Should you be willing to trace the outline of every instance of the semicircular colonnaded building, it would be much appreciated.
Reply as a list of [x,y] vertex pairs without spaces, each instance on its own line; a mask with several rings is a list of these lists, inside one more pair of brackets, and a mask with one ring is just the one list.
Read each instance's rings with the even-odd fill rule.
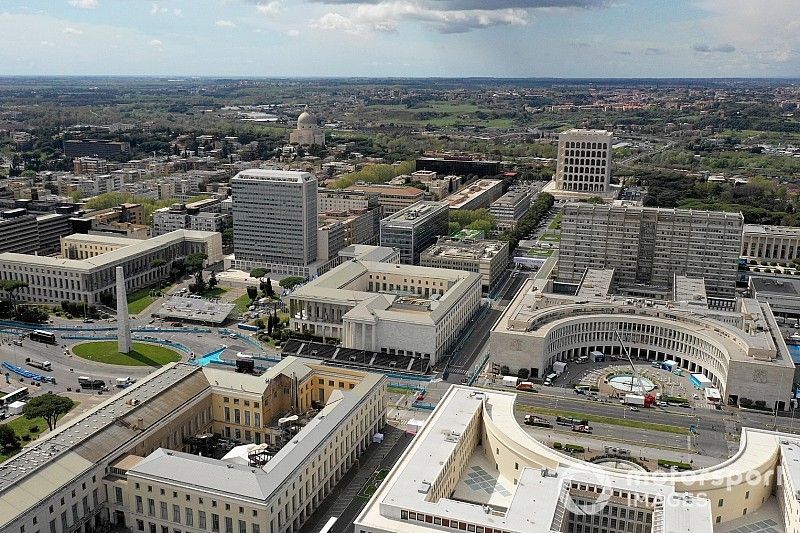
[[612,295],[609,289],[614,271],[588,269],[575,292],[564,293],[558,285],[544,276],[526,281],[493,327],[490,339],[490,360],[498,366],[507,366],[512,374],[525,367],[533,378],[543,378],[556,361],[573,361],[594,351],[600,351],[607,355],[624,355],[620,339],[633,358],[655,361],[675,360],[678,367],[692,373],[703,374],[720,393],[724,401],[736,404],[744,398],[754,401],[764,401],[768,408],[789,409],[789,397],[795,377],[795,367],[769,305],[751,298],[717,299],[706,298],[702,280],[675,276],[675,288],[670,300],[660,301]]

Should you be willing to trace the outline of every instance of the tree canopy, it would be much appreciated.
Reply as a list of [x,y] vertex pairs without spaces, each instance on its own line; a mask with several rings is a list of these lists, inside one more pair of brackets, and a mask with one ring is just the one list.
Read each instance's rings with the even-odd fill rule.
[[66,397],[49,393],[34,397],[28,401],[23,410],[24,416],[29,419],[41,417],[45,419],[50,430],[53,430],[59,417],[66,413],[74,407],[75,403],[74,401]]

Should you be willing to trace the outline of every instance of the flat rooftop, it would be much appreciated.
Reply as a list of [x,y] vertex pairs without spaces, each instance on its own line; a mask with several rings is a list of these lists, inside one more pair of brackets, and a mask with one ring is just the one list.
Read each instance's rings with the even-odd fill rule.
[[450,209],[458,209],[472,201],[476,198],[493,190],[502,187],[502,180],[481,179],[461,190],[450,195],[444,200],[448,205]]
[[346,188],[346,191],[358,192],[377,193],[381,195],[403,196],[413,198],[420,197],[424,194],[423,190],[413,187],[382,184],[377,184],[373,185],[353,185]]
[[426,221],[430,218],[440,213],[446,208],[446,204],[440,202],[424,201],[420,201],[404,208],[381,220],[381,226],[391,226],[395,225],[412,226]]
[[240,172],[231,180],[271,181],[276,182],[286,182],[299,184],[317,179],[313,175],[307,172],[278,170],[258,169],[248,169]]
[[171,296],[163,302],[162,306],[153,314],[163,318],[182,320],[193,322],[219,324],[223,323],[235,308],[234,304],[218,301],[177,296]]
[[744,224],[743,229],[743,235],[768,236],[777,236],[800,237],[800,227],[779,226],[754,224]]
[[783,278],[779,279],[754,276],[750,278],[750,284],[757,293],[767,293],[778,294],[782,296],[800,296],[800,280],[788,279]]
[[448,237],[440,237],[435,244],[422,252],[421,260],[427,259],[432,260],[440,258],[471,260],[484,260],[489,261],[499,253],[508,244],[500,241],[484,240],[470,242]]

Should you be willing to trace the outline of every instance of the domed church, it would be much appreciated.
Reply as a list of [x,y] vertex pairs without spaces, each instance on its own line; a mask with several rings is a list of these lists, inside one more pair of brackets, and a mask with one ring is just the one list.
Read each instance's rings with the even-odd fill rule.
[[290,144],[294,144],[302,146],[311,146],[316,145],[321,146],[325,146],[325,138],[324,133],[318,125],[317,117],[309,111],[307,105],[305,111],[298,116],[297,123],[297,129],[290,133]]

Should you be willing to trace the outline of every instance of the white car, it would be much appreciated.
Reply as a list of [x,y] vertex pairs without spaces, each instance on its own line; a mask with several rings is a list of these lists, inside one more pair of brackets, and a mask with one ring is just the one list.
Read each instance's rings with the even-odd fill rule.
[[628,409],[630,409],[630,411],[638,412],[640,410],[639,408],[635,406],[632,406]]

